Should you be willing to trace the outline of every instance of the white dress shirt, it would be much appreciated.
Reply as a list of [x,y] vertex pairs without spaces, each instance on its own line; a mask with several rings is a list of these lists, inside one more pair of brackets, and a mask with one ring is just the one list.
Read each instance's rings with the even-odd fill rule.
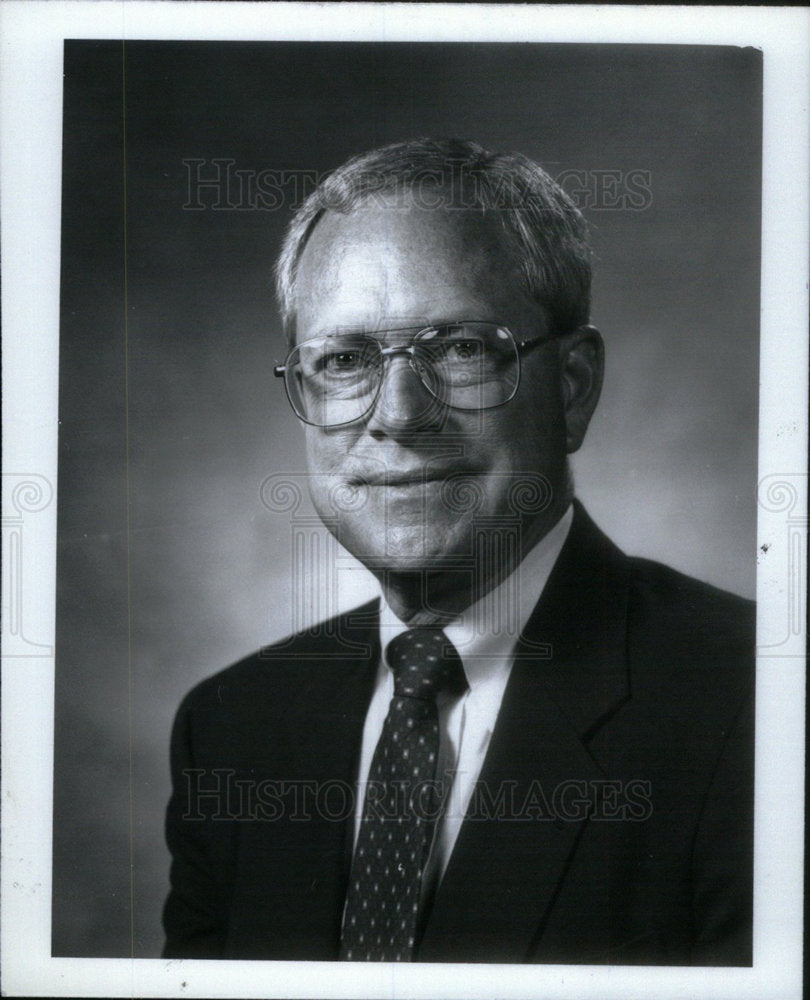
[[[448,789],[443,813],[438,823],[422,886],[424,896],[443,876],[483,763],[512,666],[514,646],[542,592],[570,529],[573,513],[571,506],[554,527],[530,550],[513,573],[443,629],[459,652],[469,687],[463,696],[438,696],[440,746],[436,777]],[[392,639],[410,627],[398,619],[382,597],[380,620],[382,656],[364,726],[358,777],[358,789],[354,836],[355,845],[359,832],[365,788],[375,750],[393,694],[393,676],[385,661],[385,648]]]

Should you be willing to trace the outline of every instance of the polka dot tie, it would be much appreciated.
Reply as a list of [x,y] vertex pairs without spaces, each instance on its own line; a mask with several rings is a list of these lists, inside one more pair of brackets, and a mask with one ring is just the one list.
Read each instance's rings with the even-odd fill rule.
[[350,961],[412,961],[417,941],[421,881],[440,804],[434,783],[439,745],[439,731],[436,698],[442,689],[461,693],[467,686],[458,652],[439,628],[416,628],[397,636],[387,647],[386,658],[394,676],[394,694],[371,765],[362,818],[351,871],[342,931],[340,959]]

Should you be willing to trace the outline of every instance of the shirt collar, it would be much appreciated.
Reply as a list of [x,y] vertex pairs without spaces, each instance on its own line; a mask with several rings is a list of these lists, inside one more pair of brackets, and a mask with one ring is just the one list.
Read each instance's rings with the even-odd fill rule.
[[[566,539],[573,519],[573,507],[569,505],[568,509],[554,526],[526,555],[514,572],[443,628],[445,632],[458,651],[471,689],[488,682],[497,672],[510,670],[512,651],[542,593]],[[410,627],[398,619],[382,595],[380,609],[380,633],[383,652],[390,641]]]

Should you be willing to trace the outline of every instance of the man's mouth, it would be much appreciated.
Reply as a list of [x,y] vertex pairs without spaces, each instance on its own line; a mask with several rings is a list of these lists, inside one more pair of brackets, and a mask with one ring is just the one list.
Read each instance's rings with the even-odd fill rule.
[[418,486],[434,483],[445,483],[452,477],[461,475],[457,469],[450,471],[440,471],[422,468],[414,470],[390,471],[382,473],[376,471],[367,475],[359,474],[352,475],[347,481],[348,485],[359,488],[365,487],[395,487]]

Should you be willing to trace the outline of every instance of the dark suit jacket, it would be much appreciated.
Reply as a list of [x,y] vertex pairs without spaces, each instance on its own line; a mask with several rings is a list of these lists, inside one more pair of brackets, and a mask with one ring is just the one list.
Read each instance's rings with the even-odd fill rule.
[[[651,562],[623,556],[577,505],[573,526],[544,593],[523,634],[474,799],[428,917],[418,956],[419,961],[746,965],[751,963],[753,738],[753,608],[749,603]],[[172,743],[173,794],[167,818],[173,884],[165,909],[166,957],[336,959],[351,852],[352,804],[345,796],[355,780],[364,719],[380,654],[376,603],[250,657],[198,685],[185,699],[178,713]]]

